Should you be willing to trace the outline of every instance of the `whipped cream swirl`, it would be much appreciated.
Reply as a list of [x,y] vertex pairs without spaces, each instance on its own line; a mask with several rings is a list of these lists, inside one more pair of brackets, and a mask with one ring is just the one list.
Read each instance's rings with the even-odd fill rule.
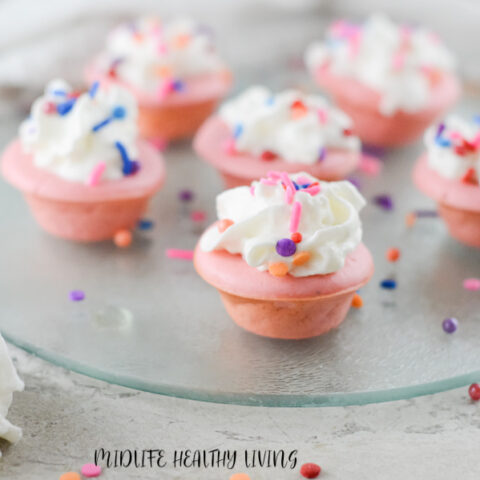
[[21,124],[19,132],[21,142],[25,152],[33,155],[34,164],[68,181],[90,183],[95,172],[104,180],[115,180],[134,172],[139,166],[133,159],[137,156],[137,128],[136,124],[137,108],[134,98],[124,89],[112,85],[105,88],[96,82],[88,92],[78,95],[64,80],[54,80],[48,84],[43,95],[33,103],[30,116]]
[[112,31],[108,37],[105,50],[100,54],[98,64],[101,69],[122,80],[142,92],[150,94],[156,94],[160,88],[171,91],[181,91],[185,86],[182,81],[192,77],[220,72],[226,69],[215,49],[211,30],[193,20],[182,18],[164,24],[159,18],[151,17],[141,17],[136,20],[121,24]]
[[326,41],[313,43],[308,49],[305,58],[308,67],[313,73],[321,66],[327,67],[334,75],[354,78],[381,94],[380,112],[385,115],[392,115],[398,110],[416,112],[425,107],[429,99],[432,87],[444,73],[453,72],[455,64],[453,56],[434,33],[424,28],[414,28],[394,23],[384,15],[374,14],[362,25],[353,24],[342,20],[335,22],[328,31]]
[[427,159],[430,167],[444,177],[449,179],[462,180],[470,182],[480,178],[480,118],[476,118],[472,121],[468,121],[456,115],[452,115],[447,117],[444,121],[428,129],[425,134],[425,143],[427,147]]
[[267,271],[278,276],[288,274],[298,277],[327,274],[340,270],[344,265],[347,255],[354,251],[361,241],[362,229],[359,212],[365,204],[365,199],[349,181],[323,182],[305,173],[288,175],[284,172],[270,172],[268,177],[252,183],[251,187],[244,186],[228,190],[218,195],[216,203],[219,222],[204,233],[200,241],[200,246],[204,251],[225,250],[233,254],[241,254],[247,264],[262,271]]
[[8,353],[7,347],[3,339],[0,334],[0,437],[14,443],[21,439],[22,433],[21,429],[11,424],[6,418],[10,405],[11,405],[14,392],[23,390],[24,386],[23,382],[19,378]]
[[330,148],[341,149],[358,152],[360,148],[360,140],[352,134],[352,123],[349,117],[340,110],[330,105],[323,97],[316,95],[307,95],[295,90],[288,90],[275,94],[261,86],[253,86],[232,100],[225,103],[221,108],[219,114],[232,130],[235,140],[235,150],[259,156],[263,154],[280,157],[284,162],[293,163],[313,164],[322,160]]

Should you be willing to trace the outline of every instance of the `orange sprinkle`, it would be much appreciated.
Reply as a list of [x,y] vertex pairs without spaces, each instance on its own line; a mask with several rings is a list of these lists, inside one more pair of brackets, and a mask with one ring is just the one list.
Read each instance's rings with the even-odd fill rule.
[[237,473],[230,476],[230,480],[250,480],[250,476],[248,474],[244,473]]
[[289,267],[288,269],[288,265],[283,262],[274,262],[276,263],[271,263],[269,266],[269,273],[275,276],[280,276],[278,277],[284,276],[288,273]]
[[397,248],[392,247],[387,250],[386,255],[387,260],[391,262],[396,262],[400,257],[400,250]]
[[359,294],[355,293],[353,297],[351,305],[355,308],[361,308],[363,305],[363,300],[361,296]]
[[218,222],[217,223],[217,227],[219,232],[222,233],[228,228],[235,223],[232,220],[228,219],[223,219]]
[[133,35],[135,40],[138,42],[142,42],[144,40],[144,36],[140,33],[136,32]]
[[302,237],[301,233],[297,232],[291,234],[291,240],[296,243],[300,243],[302,241]]
[[306,251],[302,251],[297,253],[296,253],[293,258],[292,263],[296,266],[300,266],[304,264],[310,260],[311,256],[310,252]]
[[154,70],[156,75],[163,78],[172,76],[172,72],[171,68],[166,65],[158,65],[160,66],[156,66]]
[[414,226],[416,222],[416,216],[414,212],[411,212],[406,215],[405,220],[406,226],[410,228]]
[[116,246],[122,248],[128,247],[131,244],[132,240],[132,233],[128,230],[118,230],[120,231],[116,232],[113,239]]
[[81,480],[81,478],[79,474],[75,472],[65,472],[67,473],[63,473],[60,477],[59,480]]
[[175,47],[179,48],[183,48],[187,46],[190,41],[190,35],[186,34],[180,34],[174,39],[174,43]]

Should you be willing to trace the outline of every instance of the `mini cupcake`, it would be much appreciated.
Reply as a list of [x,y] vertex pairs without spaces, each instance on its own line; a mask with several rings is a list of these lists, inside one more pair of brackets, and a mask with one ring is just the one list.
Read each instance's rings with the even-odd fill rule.
[[137,99],[139,106],[139,116],[138,120],[140,135],[158,144],[172,140],[190,137],[200,125],[214,110],[218,102],[231,87],[231,75],[218,55],[213,45],[211,30],[191,20],[181,19],[164,24],[157,18],[145,17],[118,26],[109,36],[105,50],[87,67],[86,76],[89,81],[101,80],[105,82],[119,84],[129,89]]
[[298,91],[289,90],[274,94],[264,87],[256,86],[250,88],[236,98],[225,103],[220,109],[219,114],[208,119],[198,132],[194,140],[194,148],[200,157],[218,169],[226,184],[230,188],[241,185],[250,185],[253,180],[266,176],[267,172],[273,169],[292,173],[303,171],[323,180],[338,180],[344,178],[357,167],[360,159],[360,140],[353,134],[351,120],[341,111],[332,106],[321,96],[306,95]]
[[322,182],[304,172],[293,174],[273,171],[259,181],[254,181],[250,187],[244,186],[225,191],[217,196],[217,210],[219,221],[206,231],[198,242],[194,255],[195,268],[203,279],[218,289],[227,311],[238,325],[256,334],[273,338],[298,339],[320,335],[336,327],[344,320],[356,291],[368,282],[373,273],[373,262],[370,253],[361,242],[362,228],[358,213],[366,202],[350,181]]
[[38,223],[51,234],[75,241],[90,242],[112,238],[118,231],[132,228],[144,212],[150,198],[162,185],[165,176],[164,161],[149,144],[137,140],[136,116],[137,112],[135,101],[128,91],[118,87],[94,83],[88,92],[81,94],[74,92],[68,84],[58,79],[48,85],[43,96],[33,103],[30,116],[20,125],[19,137],[9,145],[3,155],[2,168],[4,177],[13,185],[22,191]]
[[331,94],[339,106],[352,118],[355,130],[364,143],[387,147],[407,144],[417,139],[427,127],[444,114],[458,99],[460,92],[459,83],[454,73],[454,58],[435,34],[424,28],[414,28],[407,26],[398,26],[382,15],[372,15],[362,26],[341,20],[336,22],[329,28],[325,42],[312,44],[306,52],[306,63],[317,83]]
[[480,121],[469,122],[456,116],[451,116],[438,125],[427,130],[425,137],[427,151],[418,161],[414,171],[414,180],[419,189],[437,202],[439,213],[446,223],[451,235],[459,241],[468,245],[480,248],[480,187],[478,183],[480,176]]

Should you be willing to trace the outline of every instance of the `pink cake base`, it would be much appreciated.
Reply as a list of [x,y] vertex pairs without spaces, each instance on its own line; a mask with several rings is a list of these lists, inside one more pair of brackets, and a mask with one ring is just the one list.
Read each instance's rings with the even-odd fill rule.
[[419,112],[409,113],[399,110],[391,116],[384,116],[379,112],[380,94],[352,78],[337,76],[331,73],[327,67],[321,67],[314,74],[317,84],[330,93],[338,106],[352,118],[355,132],[364,143],[384,147],[394,147],[411,143],[418,139],[425,130],[437,119],[443,116],[446,111],[452,107],[459,98],[461,90],[458,80],[452,75],[443,75],[436,84],[432,86],[431,97],[427,106]]
[[413,173],[414,182],[421,191],[437,202],[439,215],[443,218],[452,237],[467,245],[480,248],[480,185],[467,184],[457,180],[445,178],[429,167],[426,153],[418,160]]
[[85,77],[89,84],[97,80],[101,81],[103,85],[119,85],[129,90],[135,97],[139,105],[139,113],[138,122],[140,134],[144,139],[167,142],[191,137],[204,121],[215,110],[218,103],[228,92],[232,83],[232,75],[228,70],[212,74],[208,74],[190,78],[184,81],[184,88],[180,91],[174,91],[163,97],[143,92],[128,84],[119,78],[109,76],[97,68],[95,60],[85,69]]
[[24,153],[19,141],[14,141],[7,148],[3,155],[2,164],[2,172],[6,180],[23,192],[35,218],[42,228],[53,235],[78,242],[94,242],[112,238],[120,230],[133,228],[146,210],[150,198],[161,186],[165,178],[165,169],[163,160],[155,150],[144,141],[138,144],[141,167],[137,174],[114,181],[105,181],[94,187],[81,183],[67,181],[43,169],[38,168],[34,165],[32,156]]
[[302,339],[321,335],[338,326],[344,319],[350,307],[355,291],[367,283],[373,274],[374,267],[372,258],[367,248],[362,243],[346,260],[344,267],[339,271],[332,274],[298,278],[288,275],[284,277],[275,277],[267,272],[261,272],[247,265],[239,255],[232,255],[225,251],[203,252],[197,244],[194,256],[194,264],[197,271],[203,279],[218,289],[226,309],[233,320],[241,327],[255,334],[272,338],[289,339]]
[[281,159],[269,160],[263,160],[258,157],[245,153],[228,154],[224,146],[232,139],[232,132],[225,122],[216,115],[207,120],[200,128],[195,137],[193,147],[199,156],[218,170],[228,188],[244,185],[250,185],[252,181],[266,176],[267,172],[271,170],[285,171],[289,173],[304,171],[319,179],[331,181],[343,179],[357,167],[360,161],[360,153],[337,149],[329,149],[324,160],[311,165],[299,163],[288,163]]

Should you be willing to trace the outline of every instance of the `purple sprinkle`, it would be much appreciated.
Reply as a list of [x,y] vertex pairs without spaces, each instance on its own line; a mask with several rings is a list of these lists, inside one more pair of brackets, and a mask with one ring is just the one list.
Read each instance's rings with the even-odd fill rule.
[[80,301],[84,300],[85,297],[85,293],[81,290],[71,290],[69,296],[71,301]]
[[457,319],[453,318],[446,318],[442,323],[442,327],[445,332],[449,334],[453,333],[457,330],[458,326],[458,322]]
[[131,167],[130,174],[132,174],[132,175],[136,173],[140,170],[141,166],[140,162],[136,160],[132,160],[131,163]]
[[297,248],[295,242],[289,238],[284,238],[280,240],[279,240],[276,245],[276,250],[278,254],[284,257],[288,257],[294,255],[296,251]]
[[185,88],[185,83],[180,80],[174,80],[172,83],[172,89],[175,91],[183,91]]
[[190,190],[186,189],[185,190],[181,190],[178,194],[178,197],[180,201],[184,202],[188,202],[192,201],[194,197],[194,193]]
[[354,177],[350,177],[346,179],[351,183],[359,190],[361,190],[361,184],[358,178]]
[[371,156],[378,158],[380,158],[384,157],[386,153],[386,149],[385,148],[372,145],[368,145],[364,144],[362,146],[362,153]]
[[438,217],[438,212],[435,210],[415,210],[414,214],[415,212],[416,217]]
[[436,138],[442,137],[441,136],[444,131],[446,127],[444,123],[440,123],[438,126],[436,134]]
[[320,149],[318,161],[321,162],[325,160],[326,154],[326,149],[327,148],[323,147]]
[[381,208],[388,211],[393,210],[394,206],[393,200],[391,196],[387,194],[380,194],[382,195],[378,195],[373,198],[374,203]]

